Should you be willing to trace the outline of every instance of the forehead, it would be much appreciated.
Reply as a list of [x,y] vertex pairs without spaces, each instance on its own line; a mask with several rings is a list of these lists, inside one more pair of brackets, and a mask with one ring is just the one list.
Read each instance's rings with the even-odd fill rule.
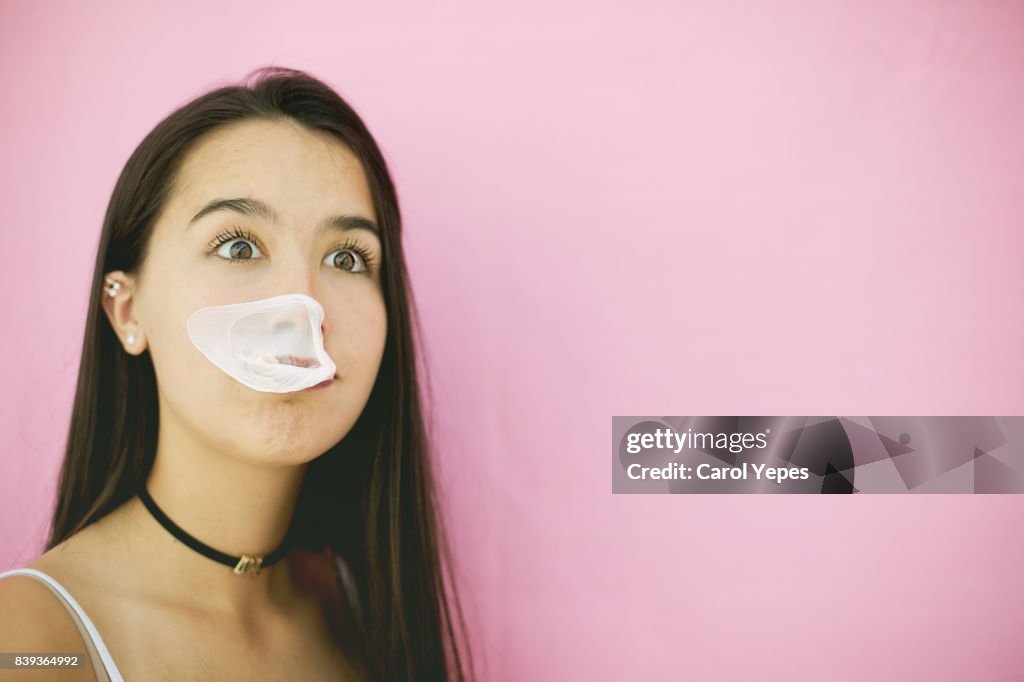
[[332,210],[362,213],[375,220],[372,198],[361,162],[345,144],[326,133],[308,129],[291,120],[247,120],[221,127],[205,135],[186,156],[178,173],[171,201],[177,210],[194,212],[211,199],[232,196],[259,196],[285,213],[299,219],[314,218],[318,214]]

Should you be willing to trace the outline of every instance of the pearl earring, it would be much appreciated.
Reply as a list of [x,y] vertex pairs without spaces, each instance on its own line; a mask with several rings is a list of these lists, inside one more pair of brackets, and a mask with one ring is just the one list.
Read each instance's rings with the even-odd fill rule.
[[134,335],[129,335],[126,340],[126,343],[130,346],[134,344],[135,343],[135,339]]
[[112,297],[116,297],[119,291],[121,286],[121,282],[107,278],[106,277],[105,282],[106,285],[104,289],[108,296]]

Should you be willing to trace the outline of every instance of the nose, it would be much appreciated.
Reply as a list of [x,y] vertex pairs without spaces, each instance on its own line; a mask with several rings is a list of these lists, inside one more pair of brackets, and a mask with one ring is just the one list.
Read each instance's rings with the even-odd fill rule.
[[[310,313],[304,305],[296,302],[275,313],[267,322],[269,328],[272,333],[289,335],[294,334],[305,336],[309,333]],[[314,357],[301,357],[294,355],[278,355],[278,361],[283,363],[306,367],[318,366],[319,364]],[[321,326],[321,333],[326,340],[326,314]]]
[[273,315],[269,322],[270,329],[275,332],[303,329],[308,323],[308,314],[304,307],[297,303],[286,306],[283,310]]
[[[317,279],[320,275],[318,267],[311,270],[306,268],[301,256],[296,256],[297,260],[285,262],[287,258],[280,263],[285,266],[280,269],[274,288],[279,293],[300,293],[319,301],[323,307],[323,300],[317,294]],[[276,314],[269,322],[270,330],[276,333],[286,332],[298,330],[303,331],[309,328],[310,321],[304,306],[296,304],[290,306]],[[321,333],[326,341],[327,335],[327,313],[325,308],[324,317],[321,326]]]

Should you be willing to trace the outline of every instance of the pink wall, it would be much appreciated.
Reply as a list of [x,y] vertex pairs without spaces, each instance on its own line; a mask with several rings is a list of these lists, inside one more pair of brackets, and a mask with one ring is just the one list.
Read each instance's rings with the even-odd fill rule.
[[0,569],[29,562],[41,546],[76,373],[90,272],[106,201],[125,158],[161,116],[200,92],[269,62],[307,69],[331,83],[365,116],[392,165],[406,217],[409,259],[428,334],[442,438],[444,479],[485,680],[1006,680],[1024,677],[1024,542],[1024,496],[858,496],[848,499],[759,496],[613,496],[610,492],[610,427],[613,414],[1024,414],[1024,273],[1024,5],[1020,1],[646,2],[224,2],[180,0],[172,3],[3,2],[0,6],[0,210],[5,363],[0,420]]

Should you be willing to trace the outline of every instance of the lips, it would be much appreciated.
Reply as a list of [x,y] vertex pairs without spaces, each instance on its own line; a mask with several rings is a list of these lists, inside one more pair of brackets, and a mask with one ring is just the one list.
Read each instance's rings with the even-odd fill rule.
[[311,390],[329,386],[336,379],[333,377],[303,390]]
[[280,364],[285,364],[307,368],[312,367],[319,366],[319,363],[313,358],[302,358],[291,355],[281,355],[276,358]]

